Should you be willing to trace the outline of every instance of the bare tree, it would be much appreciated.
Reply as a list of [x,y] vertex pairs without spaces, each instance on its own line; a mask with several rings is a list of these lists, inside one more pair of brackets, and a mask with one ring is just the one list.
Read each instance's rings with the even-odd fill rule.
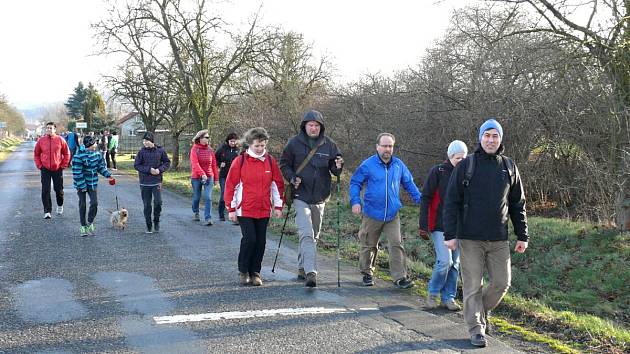
[[501,2],[516,8],[523,7],[537,16],[530,23],[528,28],[506,33],[505,37],[522,34],[535,33],[549,33],[584,49],[585,53],[592,57],[609,79],[608,91],[610,98],[610,113],[602,116],[607,128],[604,132],[609,138],[607,163],[612,174],[622,177],[608,182],[618,184],[617,213],[619,226],[624,229],[630,229],[630,208],[623,208],[630,203],[630,178],[630,48],[627,44],[630,40],[630,0],[559,0],[555,1],[543,0],[491,0],[495,2]]

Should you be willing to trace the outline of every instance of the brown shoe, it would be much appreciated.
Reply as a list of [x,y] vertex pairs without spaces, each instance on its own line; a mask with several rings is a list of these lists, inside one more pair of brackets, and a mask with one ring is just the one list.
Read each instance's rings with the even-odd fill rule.
[[251,283],[251,281],[250,277],[248,273],[239,272],[239,281],[241,285],[247,285]]
[[261,286],[262,284],[262,280],[259,273],[253,273],[251,277],[251,285],[256,286]]

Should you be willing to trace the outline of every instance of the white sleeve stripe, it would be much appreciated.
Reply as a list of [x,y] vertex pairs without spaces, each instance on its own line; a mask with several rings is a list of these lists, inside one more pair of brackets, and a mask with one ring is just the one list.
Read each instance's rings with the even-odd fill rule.
[[274,206],[275,207],[279,207],[277,208],[283,207],[283,202],[277,186],[275,182],[276,181],[272,181],[271,186],[271,195]]

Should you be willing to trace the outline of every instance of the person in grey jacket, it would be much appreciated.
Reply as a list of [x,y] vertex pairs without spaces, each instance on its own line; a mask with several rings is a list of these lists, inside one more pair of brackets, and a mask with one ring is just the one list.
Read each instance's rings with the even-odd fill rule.
[[144,214],[146,225],[146,233],[159,232],[160,228],[160,216],[162,208],[162,200],[161,196],[162,178],[163,173],[170,167],[170,161],[165,150],[154,143],[154,135],[150,132],[146,132],[143,137],[143,146],[137,154],[134,163],[134,167],[138,172],[142,198],[144,206]]
[[[299,235],[298,270],[298,278],[305,281],[306,287],[315,287],[317,283],[317,265],[316,261],[317,253],[316,246],[319,236],[325,204],[330,195],[331,185],[331,174],[338,176],[342,173],[343,159],[340,151],[333,140],[325,135],[324,117],[320,112],[313,110],[306,112],[300,127],[300,132],[288,141],[279,160],[282,173],[284,177],[294,187],[293,203],[296,213],[295,219]],[[297,174],[299,167],[315,147],[316,152],[305,167]]]

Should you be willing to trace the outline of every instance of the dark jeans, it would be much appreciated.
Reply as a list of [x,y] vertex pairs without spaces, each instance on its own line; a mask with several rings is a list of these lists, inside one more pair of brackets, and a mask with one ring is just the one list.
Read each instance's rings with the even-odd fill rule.
[[106,154],[107,159],[106,164],[107,162],[107,168],[111,168],[110,167],[115,169],[117,168],[116,161],[116,150],[114,149],[110,149],[108,152],[107,156]]
[[242,235],[241,243],[238,258],[238,264],[239,272],[252,274],[255,273],[260,273],[266,244],[266,232],[269,220],[269,218],[256,219],[245,217],[238,217]]
[[63,170],[61,169],[57,171],[52,171],[42,168],[41,171],[41,176],[42,192],[41,196],[45,214],[46,213],[52,213],[51,186],[51,178],[56,197],[56,202],[58,206],[62,206],[64,201],[63,180]]
[[226,178],[219,178],[220,192],[220,196],[218,206],[218,211],[220,219],[225,219],[225,207],[224,194],[225,188]]
[[[98,202],[97,199],[97,191],[92,189],[88,189],[87,191],[77,191],[79,199],[79,206],[80,222],[82,226],[93,223],[97,213]],[[90,201],[89,209],[86,223],[86,195],[89,195]]]
[[152,223],[152,213],[153,215],[153,223],[159,223],[161,210],[162,210],[162,204],[161,191],[160,186],[141,186],[141,194],[144,206],[144,215],[147,228],[151,228],[153,224]]

